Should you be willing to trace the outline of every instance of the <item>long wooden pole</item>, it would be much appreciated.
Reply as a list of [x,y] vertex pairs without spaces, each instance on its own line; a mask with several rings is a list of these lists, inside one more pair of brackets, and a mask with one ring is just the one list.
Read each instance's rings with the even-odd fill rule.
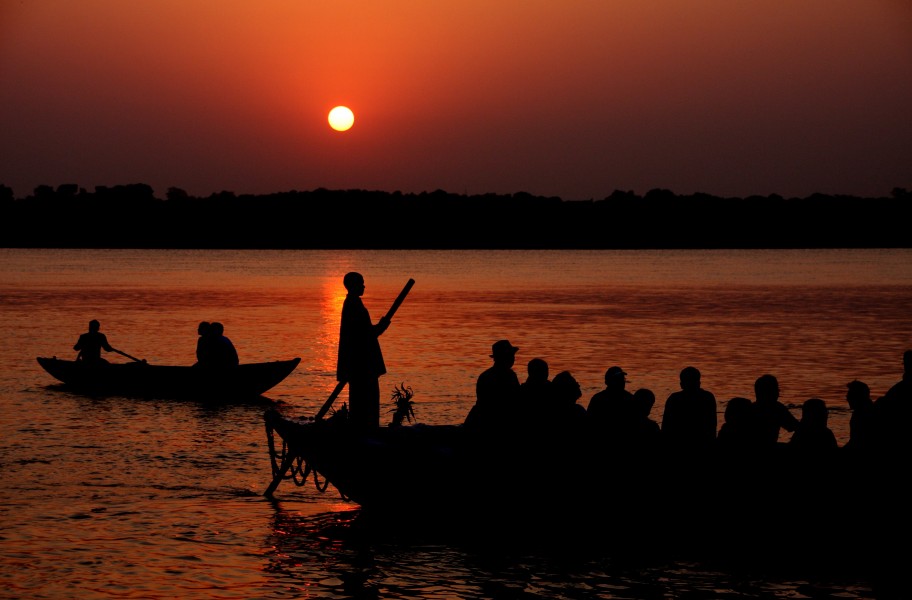
[[[410,278],[405,285],[385,315],[386,320],[391,320],[394,315],[408,294],[415,283],[414,279]],[[339,381],[327,400],[315,416],[315,420],[321,420],[329,410],[333,403],[339,395],[347,383],[346,381]]]
[[385,316],[387,320],[391,320],[394,315],[415,283],[414,279],[410,278],[387,312]]

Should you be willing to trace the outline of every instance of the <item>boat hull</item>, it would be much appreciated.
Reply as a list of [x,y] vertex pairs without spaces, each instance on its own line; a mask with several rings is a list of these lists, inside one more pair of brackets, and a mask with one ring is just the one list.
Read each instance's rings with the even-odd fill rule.
[[48,373],[74,391],[86,393],[168,398],[189,397],[201,397],[209,399],[253,397],[260,396],[284,380],[299,364],[300,358],[267,362],[242,364],[236,367],[216,369],[191,366],[152,365],[145,362],[111,363],[88,367],[80,362],[38,356],[37,361]]
[[286,454],[301,457],[316,477],[332,483],[342,497],[358,504],[364,509],[388,514],[397,513],[418,514],[425,505],[437,511],[443,498],[448,503],[460,503],[461,488],[456,484],[463,476],[464,462],[459,453],[461,434],[459,426],[414,426],[380,429],[372,436],[358,436],[331,419],[324,421],[303,421],[281,418],[274,412],[267,419],[267,430],[273,428],[282,442],[287,445]]
[[559,541],[578,547],[592,544],[617,550],[627,556],[641,554],[676,555],[761,568],[794,568],[800,571],[857,569],[881,573],[891,570],[891,549],[911,534],[908,510],[893,499],[903,497],[895,472],[906,472],[894,461],[874,467],[840,459],[831,464],[795,460],[782,445],[782,452],[756,461],[709,455],[700,463],[664,454],[606,451],[586,440],[557,449],[546,438],[499,444],[478,443],[460,426],[408,426],[381,428],[367,436],[353,433],[343,421],[290,418],[271,408],[264,415],[272,463],[272,483],[265,493],[269,497],[280,483],[290,479],[300,486],[312,480],[321,492],[333,487],[344,499],[356,503],[365,518],[399,527],[418,522],[422,533],[435,531],[473,538],[495,536]]

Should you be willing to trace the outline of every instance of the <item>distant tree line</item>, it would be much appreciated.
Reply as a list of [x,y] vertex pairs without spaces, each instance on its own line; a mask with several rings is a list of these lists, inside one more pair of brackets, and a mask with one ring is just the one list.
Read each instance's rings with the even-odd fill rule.
[[735,198],[704,194],[678,195],[666,189],[654,189],[643,195],[618,190],[600,200],[570,201],[525,193],[462,195],[439,191],[416,193],[321,189],[241,196],[228,191],[195,198],[179,188],[168,188],[165,199],[157,198],[148,184],[98,186],[91,193],[73,183],[56,186],[40,185],[27,197],[15,198],[11,188],[0,184],[0,247],[110,248],[357,249],[488,249],[741,248],[881,248],[912,247],[912,191],[895,187],[889,195],[877,198],[816,194],[803,198],[786,198],[776,195]]

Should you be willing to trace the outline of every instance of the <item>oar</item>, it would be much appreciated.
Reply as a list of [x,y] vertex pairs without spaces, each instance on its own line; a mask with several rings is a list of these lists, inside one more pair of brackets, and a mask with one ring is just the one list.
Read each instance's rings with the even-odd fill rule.
[[142,363],[146,363],[146,359],[139,359],[124,352],[120,350],[112,348],[112,351],[126,357],[131,359],[134,361]]
[[[389,309],[385,316],[386,320],[391,320],[394,315],[415,283],[414,279],[410,278]],[[329,410],[333,403],[347,383],[346,381],[339,381],[327,400],[315,416],[315,420],[320,421]]]

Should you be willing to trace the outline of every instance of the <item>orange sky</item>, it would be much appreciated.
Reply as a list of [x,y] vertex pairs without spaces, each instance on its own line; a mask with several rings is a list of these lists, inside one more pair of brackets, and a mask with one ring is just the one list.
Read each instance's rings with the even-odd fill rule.
[[[659,187],[683,194],[806,196],[816,192],[868,196],[888,195],[894,187],[912,188],[912,4],[906,0],[584,0],[333,1],[301,0],[0,0],[0,181],[22,198],[40,184],[76,183],[91,191],[97,185],[149,183],[161,198],[172,185],[199,196],[226,190],[242,194],[325,188],[415,192],[439,190],[468,194],[525,192],[568,199],[603,198],[617,189],[643,193]],[[338,103],[354,109],[355,126],[343,134],[329,128],[325,115]]]

